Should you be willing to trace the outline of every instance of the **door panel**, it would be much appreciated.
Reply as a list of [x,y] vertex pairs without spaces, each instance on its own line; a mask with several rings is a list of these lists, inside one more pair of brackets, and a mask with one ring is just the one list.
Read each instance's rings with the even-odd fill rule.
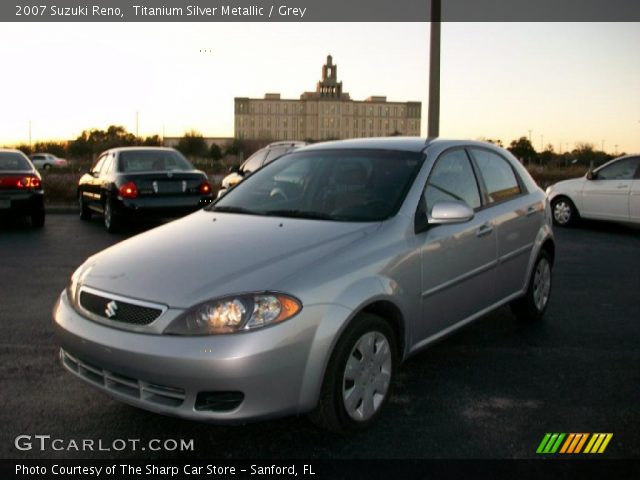
[[585,182],[582,195],[582,208],[581,215],[586,218],[625,220],[629,218],[629,197],[632,180],[595,180]]
[[582,216],[590,218],[628,221],[630,213],[630,194],[634,177],[640,163],[640,159],[632,157],[626,157],[612,162],[595,171],[593,179],[585,182],[583,191]]
[[427,338],[463,320],[491,304],[494,297],[496,253],[497,244],[495,231],[481,232],[483,225],[491,226],[491,215],[484,210],[468,223],[435,226],[424,232],[423,243],[421,249],[422,275],[422,323],[418,333],[420,340]]
[[464,149],[453,149],[442,154],[437,160],[427,182],[423,196],[423,215],[429,212],[435,203],[441,201],[463,201],[476,210],[474,218],[464,223],[429,226],[427,230],[419,235],[422,269],[422,322],[418,331],[419,342],[465,319],[490,305],[494,296],[495,272],[497,241],[491,212],[480,210],[482,205],[480,191],[471,162]]
[[640,179],[636,178],[632,183],[629,200],[630,214],[630,221],[640,223]]

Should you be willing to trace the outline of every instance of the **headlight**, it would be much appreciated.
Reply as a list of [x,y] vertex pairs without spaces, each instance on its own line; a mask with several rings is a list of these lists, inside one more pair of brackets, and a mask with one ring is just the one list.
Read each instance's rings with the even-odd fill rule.
[[67,289],[68,295],[70,300],[73,305],[77,305],[77,296],[82,282],[90,270],[91,269],[86,267],[88,262],[86,262],[75,270],[70,279]]
[[177,318],[165,329],[164,333],[182,335],[206,335],[232,333],[244,331],[248,331],[282,322],[296,315],[302,308],[300,302],[294,298],[280,293],[259,293],[232,296],[216,299],[202,303],[191,308]]

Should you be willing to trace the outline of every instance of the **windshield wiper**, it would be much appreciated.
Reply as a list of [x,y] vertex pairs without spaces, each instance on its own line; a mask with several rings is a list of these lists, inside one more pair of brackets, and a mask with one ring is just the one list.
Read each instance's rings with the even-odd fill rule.
[[208,210],[211,211],[230,213],[248,214],[255,215],[261,215],[262,213],[241,207],[233,206],[213,206]]
[[283,210],[270,210],[262,213],[265,215],[270,216],[278,216],[294,218],[319,219],[330,220],[336,220],[337,217],[322,212],[291,209],[285,209]]

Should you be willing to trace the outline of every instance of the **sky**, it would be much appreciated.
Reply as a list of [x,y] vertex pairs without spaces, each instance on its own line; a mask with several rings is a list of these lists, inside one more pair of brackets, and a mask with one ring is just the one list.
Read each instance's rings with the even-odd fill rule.
[[[423,101],[422,135],[426,135],[427,121],[429,23],[76,23],[2,24],[0,30],[0,57],[3,66],[0,84],[0,144],[28,143],[30,122],[33,141],[76,138],[83,129],[122,125],[130,131],[142,135],[180,136],[192,129],[213,137],[233,135],[233,97],[263,97],[266,92],[281,93],[282,98],[298,98],[302,92],[314,90],[327,54],[333,55],[344,90],[358,101],[377,94],[395,101]],[[441,99],[441,137],[501,139],[505,143],[522,136],[530,137],[536,150],[551,143],[557,152],[573,148],[577,142],[589,142],[610,152],[640,152],[640,23],[443,23],[442,30]]]

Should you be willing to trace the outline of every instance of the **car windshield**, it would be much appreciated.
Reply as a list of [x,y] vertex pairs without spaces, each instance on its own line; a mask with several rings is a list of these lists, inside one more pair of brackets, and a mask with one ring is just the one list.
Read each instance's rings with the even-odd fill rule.
[[423,154],[414,152],[370,150],[315,150],[290,153],[267,165],[249,177],[211,206],[207,210],[248,214],[358,222],[380,221],[395,215],[423,161]]
[[0,152],[0,171],[27,171],[31,170],[31,166],[27,160],[19,153],[15,152]]
[[119,166],[118,171],[127,173],[156,171],[179,170],[185,171],[188,170],[193,170],[193,166],[178,152],[171,150],[133,150],[129,151],[121,151],[119,155]]

